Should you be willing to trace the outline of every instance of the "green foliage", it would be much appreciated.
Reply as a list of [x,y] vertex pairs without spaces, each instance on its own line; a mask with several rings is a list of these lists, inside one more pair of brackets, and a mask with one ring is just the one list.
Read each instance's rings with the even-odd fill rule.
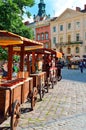
[[31,14],[30,13],[28,10],[25,9],[28,7],[32,7],[34,5],[35,1],[33,0],[0,0],[0,30],[5,30],[21,35],[28,38],[33,39],[33,33],[31,29],[25,28],[27,27],[23,24],[22,19],[23,21],[23,16],[24,14],[28,15],[29,18]]
[[7,60],[8,56],[7,50],[6,50],[1,47],[0,48],[0,60]]
[[13,59],[15,62],[19,62],[20,57],[18,55],[14,55],[13,58]]

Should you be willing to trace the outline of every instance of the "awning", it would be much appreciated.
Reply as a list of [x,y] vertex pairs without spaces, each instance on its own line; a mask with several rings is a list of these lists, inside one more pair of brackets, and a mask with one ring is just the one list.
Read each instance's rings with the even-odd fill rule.
[[62,53],[60,52],[55,52],[57,53],[56,56],[57,54],[57,58],[62,58]]

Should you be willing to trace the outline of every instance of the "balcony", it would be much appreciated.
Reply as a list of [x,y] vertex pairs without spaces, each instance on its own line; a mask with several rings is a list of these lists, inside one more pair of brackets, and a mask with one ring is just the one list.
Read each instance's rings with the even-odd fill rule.
[[83,41],[79,40],[81,41],[73,41],[66,43],[66,45],[70,45],[77,44],[83,44]]
[[83,41],[81,39],[80,41],[76,41],[66,42],[56,43],[55,46],[58,47],[66,46],[70,45],[74,45],[81,44],[79,45],[83,44]]

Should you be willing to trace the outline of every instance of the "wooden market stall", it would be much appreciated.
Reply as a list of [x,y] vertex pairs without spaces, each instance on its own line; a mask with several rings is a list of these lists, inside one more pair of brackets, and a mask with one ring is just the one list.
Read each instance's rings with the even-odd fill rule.
[[[25,48],[28,47],[28,48],[32,46],[35,47],[37,46],[40,47],[40,48],[44,46],[41,43],[25,38],[10,32],[6,31],[4,31],[0,30],[0,46],[7,49],[8,53],[8,69],[7,80],[5,80],[1,79],[0,84],[0,125],[6,118],[7,120],[7,117],[11,116],[11,130],[15,130],[17,126],[20,115],[20,104],[24,102],[29,98],[31,99],[31,108],[32,110],[35,104],[34,98],[35,96],[33,92],[33,78],[29,77],[29,75],[28,73],[26,77],[22,76],[22,75],[24,72],[24,60]],[[12,75],[13,69],[12,71],[13,57],[14,52],[13,49],[15,47],[21,48],[20,49],[20,72],[21,72],[20,76],[14,79],[13,79]]]
[[[32,76],[34,80],[34,86],[38,86],[37,87],[39,91],[38,91],[40,95],[40,100],[42,100],[42,95],[44,95],[44,92],[46,88],[48,93],[49,87],[49,76],[50,76],[49,74],[50,70],[49,69],[51,66],[53,58],[55,61],[56,54],[56,52],[54,50],[45,48],[40,48],[42,49],[38,49],[34,50],[35,55],[35,59],[36,69],[35,73],[31,73],[30,76]],[[53,70],[55,70],[56,73],[56,71],[55,62],[54,63]],[[30,52],[33,52],[31,49]],[[52,85],[53,87],[53,83],[52,81]]]

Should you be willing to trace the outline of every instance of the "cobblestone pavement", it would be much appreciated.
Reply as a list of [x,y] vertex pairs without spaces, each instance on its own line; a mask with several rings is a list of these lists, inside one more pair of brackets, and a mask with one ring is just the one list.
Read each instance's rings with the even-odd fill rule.
[[[36,103],[36,105],[34,109],[34,111],[28,112],[29,109],[27,108],[30,108],[30,103],[28,103],[28,102],[21,105],[21,108],[24,110],[21,116],[18,126],[17,130],[86,130],[86,83],[84,82],[79,82],[71,80],[63,79],[61,81],[57,83],[54,87],[54,89],[49,89],[49,93],[46,93],[42,101]],[[8,127],[9,127],[9,122],[10,118],[7,120],[0,126],[1,130],[10,130],[10,128],[5,128]]]

